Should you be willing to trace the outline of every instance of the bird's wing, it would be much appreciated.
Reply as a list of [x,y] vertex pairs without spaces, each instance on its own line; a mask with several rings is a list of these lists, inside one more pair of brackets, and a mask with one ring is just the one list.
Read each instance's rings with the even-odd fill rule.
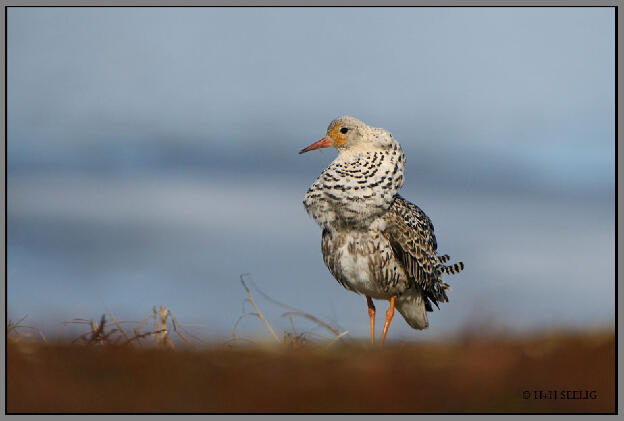
[[396,258],[401,262],[411,282],[417,287],[422,289],[427,300],[427,310],[431,311],[429,300],[438,306],[438,302],[444,302],[449,301],[446,292],[450,286],[441,280],[443,274],[453,274],[459,272],[464,268],[462,262],[451,265],[445,265],[449,258],[447,255],[437,256],[437,244],[434,232],[434,227],[427,215],[415,205],[404,199],[397,194],[393,204],[385,216],[386,225],[384,234],[390,242]]

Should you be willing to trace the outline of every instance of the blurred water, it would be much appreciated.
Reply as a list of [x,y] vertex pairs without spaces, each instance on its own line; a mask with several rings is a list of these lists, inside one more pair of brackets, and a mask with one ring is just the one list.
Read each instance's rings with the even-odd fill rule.
[[[220,177],[182,176],[88,177],[53,176],[13,177],[9,185],[8,256],[8,314],[14,318],[24,312],[50,330],[60,320],[81,317],[95,318],[107,308],[124,319],[138,320],[147,315],[154,304],[165,303],[182,322],[203,324],[203,334],[228,334],[239,314],[245,294],[238,281],[240,274],[250,272],[258,286],[278,300],[340,324],[355,335],[367,335],[367,324],[364,298],[343,290],[324,267],[320,253],[320,231],[305,213],[300,201],[306,186],[272,178],[248,178],[232,183]],[[614,242],[613,203],[607,200],[589,202],[522,196],[461,193],[449,194],[409,188],[402,193],[424,208],[434,222],[440,250],[466,262],[463,274],[449,278],[453,289],[449,302],[431,315],[431,330],[418,336],[448,334],[475,319],[491,318],[494,323],[517,329],[558,325],[579,326],[610,322],[613,317]],[[278,326],[288,327],[279,316],[284,310],[266,302],[262,306]],[[394,333],[413,334],[402,319],[393,325]]]

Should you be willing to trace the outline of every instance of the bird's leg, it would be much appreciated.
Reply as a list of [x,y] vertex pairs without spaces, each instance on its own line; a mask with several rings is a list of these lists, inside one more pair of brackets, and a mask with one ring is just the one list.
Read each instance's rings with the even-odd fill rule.
[[370,323],[371,343],[374,344],[375,342],[375,311],[376,309],[372,300],[370,296],[366,296],[368,308],[368,312],[370,319]]
[[381,345],[383,346],[387,332],[388,332],[389,326],[394,314],[394,308],[395,296],[392,296],[390,300],[390,305],[386,313],[385,323],[384,326],[381,339]]

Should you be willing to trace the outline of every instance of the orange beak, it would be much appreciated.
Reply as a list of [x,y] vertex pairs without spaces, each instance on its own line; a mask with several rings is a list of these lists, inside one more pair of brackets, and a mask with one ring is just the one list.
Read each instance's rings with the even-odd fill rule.
[[322,139],[316,142],[301,150],[299,153],[300,154],[313,150],[321,148],[325,148],[333,146],[334,143],[332,139],[328,136],[327,136]]

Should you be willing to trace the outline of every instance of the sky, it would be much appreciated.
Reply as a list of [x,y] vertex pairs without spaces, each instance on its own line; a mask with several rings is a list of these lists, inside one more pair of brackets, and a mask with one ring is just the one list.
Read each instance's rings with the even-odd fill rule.
[[[204,337],[228,337],[246,297],[238,278],[245,272],[269,296],[336,324],[356,338],[367,336],[368,322],[364,298],[341,288],[322,264],[319,230],[300,204],[306,189],[336,154],[331,149],[299,156],[297,151],[322,137],[330,120],[345,113],[392,132],[407,155],[406,182],[401,194],[421,207],[434,222],[440,251],[465,262],[465,272],[447,279],[453,289],[449,302],[430,315],[430,330],[416,333],[397,317],[391,328],[396,337],[433,339],[481,323],[522,330],[561,326],[576,328],[614,323],[614,135],[614,11],[606,8],[26,8],[8,8],[7,47],[7,169],[8,313],[15,320],[28,313],[30,322],[52,332],[62,332],[63,321],[76,317],[95,319],[109,309],[119,318],[138,320],[149,314],[153,305],[162,304]],[[277,327],[288,329],[282,308],[258,299]],[[259,334],[263,326],[248,318],[240,327],[248,335]]]

